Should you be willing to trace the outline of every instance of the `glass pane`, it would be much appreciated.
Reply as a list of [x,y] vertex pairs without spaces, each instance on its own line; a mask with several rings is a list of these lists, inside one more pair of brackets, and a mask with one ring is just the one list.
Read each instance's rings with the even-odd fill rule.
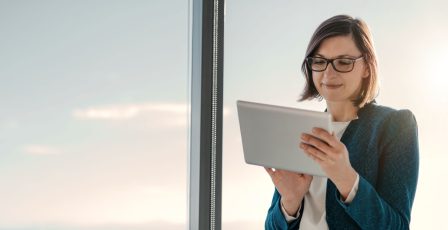
[[448,59],[444,57],[448,51],[446,43],[448,36],[448,16],[442,9],[447,9],[447,4],[440,1],[421,2],[398,1],[394,2],[386,1],[365,2],[353,1],[320,1],[319,3],[294,1],[280,3],[272,1],[257,1],[255,11],[253,2],[241,1],[228,1],[226,6],[224,106],[227,112],[224,117],[223,182],[223,229],[263,229],[266,215],[271,203],[274,187],[268,175],[263,168],[245,164],[243,154],[236,108],[236,100],[246,100],[323,111],[326,107],[324,102],[296,102],[306,82],[299,68],[311,35],[321,22],[342,12],[365,20],[371,28],[378,56],[380,69],[380,93],[377,99],[378,103],[399,109],[408,108],[415,114],[419,127],[420,151],[420,171],[417,192],[412,211],[411,229],[439,228],[444,225],[443,208],[440,204],[448,202],[445,195],[448,191],[448,187],[440,183],[440,178],[448,175],[448,170],[443,166],[448,160],[444,146],[443,132],[448,126],[439,127],[448,115],[446,89],[448,82],[444,68],[448,65]]
[[0,105],[0,229],[42,229],[57,230],[106,229],[185,229],[187,214],[187,117],[188,56],[187,41],[188,3],[184,1],[0,1]]

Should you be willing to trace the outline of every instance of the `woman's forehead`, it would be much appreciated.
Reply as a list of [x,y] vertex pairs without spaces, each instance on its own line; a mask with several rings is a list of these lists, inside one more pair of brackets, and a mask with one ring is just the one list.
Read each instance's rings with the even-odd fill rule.
[[337,36],[324,39],[321,43],[318,49],[316,50],[315,55],[319,55],[324,57],[327,58],[335,58],[343,56],[349,56],[356,57],[361,55],[362,54],[358,48],[357,47],[351,35],[347,35],[345,36]]

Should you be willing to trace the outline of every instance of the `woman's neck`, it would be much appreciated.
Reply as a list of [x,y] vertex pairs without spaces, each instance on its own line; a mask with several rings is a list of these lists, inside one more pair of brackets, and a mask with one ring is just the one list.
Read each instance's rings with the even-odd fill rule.
[[356,106],[355,107],[351,101],[345,102],[328,102],[327,100],[327,111],[332,115],[333,119],[333,121],[350,121],[357,118],[357,113],[358,109]]

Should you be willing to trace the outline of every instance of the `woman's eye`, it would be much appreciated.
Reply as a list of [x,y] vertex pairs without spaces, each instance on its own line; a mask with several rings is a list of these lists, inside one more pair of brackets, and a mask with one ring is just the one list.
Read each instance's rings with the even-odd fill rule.
[[351,65],[352,61],[351,63],[351,60],[347,59],[339,59],[338,61],[337,59],[337,64],[340,65]]

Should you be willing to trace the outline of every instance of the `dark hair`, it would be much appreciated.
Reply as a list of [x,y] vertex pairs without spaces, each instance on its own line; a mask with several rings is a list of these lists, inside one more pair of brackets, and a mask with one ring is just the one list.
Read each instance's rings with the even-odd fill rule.
[[[363,20],[346,15],[338,15],[328,19],[321,23],[312,36],[307,48],[305,58],[313,56],[320,45],[324,40],[331,37],[351,35],[357,47],[361,52],[367,65],[369,76],[363,79],[360,94],[353,102],[354,105],[358,107],[362,107],[367,103],[371,101],[376,97],[378,88],[378,77],[377,62],[371,34],[367,25]],[[318,98],[322,101],[322,97],[318,92],[313,82],[311,69],[304,59],[301,69],[305,76],[307,82],[301,97],[298,101],[310,100],[314,98]]]

